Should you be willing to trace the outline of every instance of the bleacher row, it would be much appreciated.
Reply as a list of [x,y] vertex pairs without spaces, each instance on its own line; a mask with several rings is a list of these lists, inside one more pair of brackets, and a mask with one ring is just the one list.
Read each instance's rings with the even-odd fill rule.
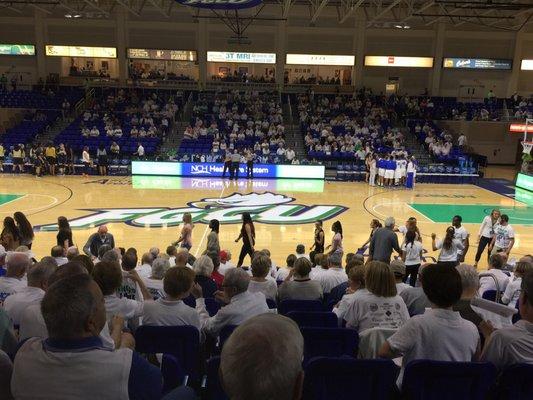
[[3,145],[7,153],[10,148],[18,144],[26,144],[32,142],[37,135],[41,134],[60,117],[60,111],[54,110],[40,110],[37,112],[43,116],[43,120],[38,120],[34,121],[30,115],[26,117],[17,125],[12,128],[8,129],[5,133],[0,136],[0,141]]
[[[484,400],[489,398],[493,400],[523,400],[533,398],[533,386],[530,382],[533,365],[519,364],[507,369],[497,381],[497,369],[491,363],[473,362],[443,362],[424,360],[417,360],[407,364],[400,391],[396,387],[399,368],[392,360],[368,359],[372,349],[370,337],[377,328],[367,330],[360,335],[354,329],[338,327],[337,315],[324,309],[322,302],[301,300],[286,300],[279,304],[277,312],[296,321],[304,339],[304,358],[302,363],[305,371],[303,400],[391,399],[474,400]],[[168,391],[182,384],[186,384],[197,389],[203,399],[214,400],[228,400],[219,381],[220,352],[236,326],[232,325],[223,328],[209,358],[203,362],[199,331],[191,326],[156,327],[143,325],[135,331],[136,351],[145,354],[163,353],[162,372],[164,379],[164,391]],[[217,312],[216,301],[205,301],[211,316]]]
[[66,100],[70,103],[71,107],[83,97],[83,90],[78,87],[61,86],[56,90],[51,92],[45,91],[32,91],[18,90],[12,91],[0,90],[0,107],[5,108],[18,108],[41,109],[61,109],[63,101]]

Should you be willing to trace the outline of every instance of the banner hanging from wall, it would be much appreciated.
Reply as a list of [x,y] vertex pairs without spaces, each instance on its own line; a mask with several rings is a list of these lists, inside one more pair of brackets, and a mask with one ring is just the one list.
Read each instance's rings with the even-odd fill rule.
[[512,60],[500,59],[467,58],[443,58],[443,68],[462,69],[478,69],[501,70],[512,70]]
[[175,0],[180,4],[192,7],[199,8],[209,9],[228,10],[235,10],[252,8],[261,4],[263,0]]
[[35,55],[35,45],[19,44],[0,44],[0,55],[4,55],[21,56],[19,55],[27,56],[31,56]]

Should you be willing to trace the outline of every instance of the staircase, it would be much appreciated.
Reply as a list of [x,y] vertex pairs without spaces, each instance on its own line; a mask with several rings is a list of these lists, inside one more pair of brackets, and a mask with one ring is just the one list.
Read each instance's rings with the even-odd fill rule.
[[172,129],[160,146],[157,152],[162,158],[172,157],[177,153],[183,138],[183,133],[190,122],[192,116],[193,106],[193,93],[191,92],[182,110],[179,114],[179,118],[175,122]]
[[406,147],[416,159],[419,165],[424,165],[428,164],[432,162],[431,156],[430,155],[422,144],[418,141],[417,137],[413,134],[406,128],[403,131],[405,142]]
[[64,119],[59,118],[48,130],[37,136],[34,140],[42,144],[45,144],[50,142],[54,142],[55,137],[57,136],[70,125],[74,121],[70,118]]

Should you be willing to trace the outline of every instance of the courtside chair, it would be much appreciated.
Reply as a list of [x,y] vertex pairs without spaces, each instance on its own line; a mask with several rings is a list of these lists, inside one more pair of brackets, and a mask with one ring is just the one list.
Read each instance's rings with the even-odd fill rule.
[[324,309],[322,302],[317,300],[283,300],[278,306],[278,313],[285,316],[288,312],[295,311],[323,311]]
[[529,400],[533,399],[533,364],[516,364],[506,369],[500,377],[499,382],[497,400]]
[[303,393],[303,400],[354,400],[393,400],[397,390],[395,384],[399,369],[392,360],[377,359],[373,360],[359,360],[346,357],[335,358],[331,357],[318,357],[310,360],[305,369],[305,373]]
[[356,330],[347,328],[328,328],[302,327],[300,330],[304,339],[304,366],[314,357],[337,357],[346,356],[355,358],[357,356],[359,337]]
[[416,360],[411,362],[406,366],[403,379],[402,391],[406,398],[410,400],[485,400],[494,385],[496,376],[496,367],[490,363],[449,362],[425,360]]
[[291,311],[286,315],[291,319],[297,323],[299,327],[307,327],[330,328],[338,328],[338,319],[336,315],[332,312],[317,312],[295,311]]
[[140,326],[135,332],[136,349],[139,353],[148,354],[156,354],[158,353],[169,354],[176,358],[179,363],[179,367],[185,372],[186,376],[184,381],[185,385],[189,380],[195,381],[199,379],[200,353],[200,334],[197,328],[185,325],[187,326]]

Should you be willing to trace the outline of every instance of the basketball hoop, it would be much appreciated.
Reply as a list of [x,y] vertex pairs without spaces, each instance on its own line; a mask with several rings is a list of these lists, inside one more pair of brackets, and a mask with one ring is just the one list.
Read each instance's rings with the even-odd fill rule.
[[523,149],[523,153],[526,154],[531,154],[531,150],[533,147],[533,142],[527,141],[523,141],[522,143]]

